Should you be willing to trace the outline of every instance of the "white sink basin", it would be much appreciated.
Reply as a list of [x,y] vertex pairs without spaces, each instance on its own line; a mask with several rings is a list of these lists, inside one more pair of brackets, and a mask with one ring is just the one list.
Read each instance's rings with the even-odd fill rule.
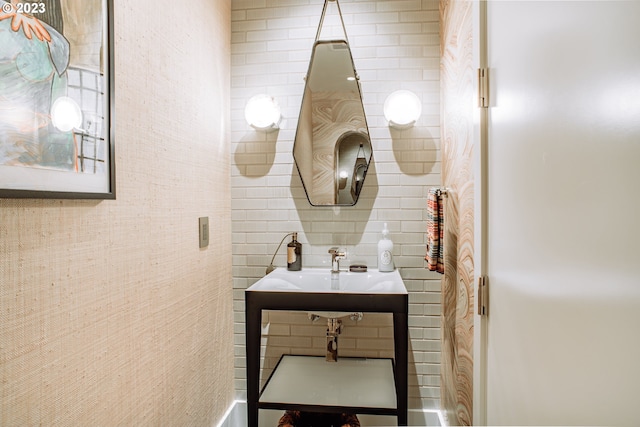
[[248,289],[248,291],[318,293],[351,293],[374,294],[407,294],[406,288],[398,271],[388,272],[380,272],[376,269],[370,269],[366,272],[341,272],[333,275],[329,269],[309,268],[294,272],[282,268],[278,268],[258,281]]

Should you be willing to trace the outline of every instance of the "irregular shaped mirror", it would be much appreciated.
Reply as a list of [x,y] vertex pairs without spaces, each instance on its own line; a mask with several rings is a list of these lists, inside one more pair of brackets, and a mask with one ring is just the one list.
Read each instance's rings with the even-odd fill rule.
[[312,206],[354,205],[358,200],[372,156],[372,148],[361,96],[360,86],[348,43],[344,40],[315,41],[307,76],[293,150],[293,156],[309,202]]

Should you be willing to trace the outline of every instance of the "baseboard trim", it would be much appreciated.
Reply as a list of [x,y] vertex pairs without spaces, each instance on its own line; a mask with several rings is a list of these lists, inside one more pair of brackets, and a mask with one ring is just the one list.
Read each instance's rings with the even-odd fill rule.
[[[418,427],[446,427],[442,411],[425,409],[426,410],[409,410],[408,414],[409,426]],[[228,410],[220,423],[215,427],[247,427],[247,412],[246,401],[236,400]]]
[[247,420],[246,401],[236,400],[227,410],[222,420],[216,427],[247,427]]

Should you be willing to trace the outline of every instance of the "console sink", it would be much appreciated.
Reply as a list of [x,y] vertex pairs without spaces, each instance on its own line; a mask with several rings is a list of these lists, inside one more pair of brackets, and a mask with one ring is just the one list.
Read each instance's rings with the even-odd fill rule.
[[376,269],[371,269],[366,272],[349,272],[331,273],[330,269],[308,268],[293,272],[282,268],[277,268],[246,290],[250,291],[304,293],[341,293],[384,294],[407,294],[406,288],[398,271],[388,272],[380,272]]
[[[338,399],[338,403],[324,406],[328,412],[346,412],[397,415],[399,425],[407,425],[408,395],[408,292],[398,271],[387,273],[372,269],[367,272],[341,272],[333,275],[328,268],[307,268],[294,272],[279,267],[245,290],[245,319],[248,425],[254,427],[258,425],[259,409],[302,409],[297,400],[293,403],[279,397],[276,402],[261,400],[260,386],[263,310],[300,311],[311,313],[325,312],[333,320],[342,313],[391,313],[393,320],[393,349],[394,353],[393,374],[396,396],[395,403],[383,408],[366,407],[361,404],[349,406],[346,399]],[[312,388],[312,393],[318,394],[316,372],[303,369],[303,373],[297,377],[297,381]],[[337,331],[330,331],[327,324],[327,356],[337,356]],[[337,383],[331,382],[332,388],[329,395],[337,390]],[[323,407],[322,402],[314,398],[313,403]]]

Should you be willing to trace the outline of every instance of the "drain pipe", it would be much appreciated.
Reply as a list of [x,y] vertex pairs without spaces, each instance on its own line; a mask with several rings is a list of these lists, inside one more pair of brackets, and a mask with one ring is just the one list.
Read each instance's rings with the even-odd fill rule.
[[327,344],[326,361],[331,362],[337,362],[338,356],[338,336],[341,332],[342,325],[342,321],[338,319],[334,318],[329,318],[328,321],[327,334]]

